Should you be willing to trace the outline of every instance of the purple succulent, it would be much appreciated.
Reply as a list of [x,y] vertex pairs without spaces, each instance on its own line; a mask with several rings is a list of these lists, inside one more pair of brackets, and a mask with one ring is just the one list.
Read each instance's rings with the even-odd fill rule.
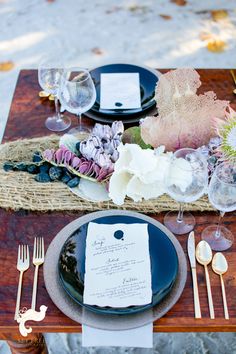
[[[42,155],[45,160],[55,165],[65,166],[73,173],[79,172],[81,174],[87,176],[92,177],[100,181],[104,179],[113,172],[113,163],[109,160],[108,164],[108,157],[104,157],[104,162],[103,160],[104,165],[103,167],[99,166],[95,161],[89,160],[84,157],[80,158],[64,146],[61,146],[58,150],[48,149],[44,151]],[[101,157],[104,153],[99,155],[100,160]],[[106,164],[104,163],[106,159]]]
[[98,137],[94,136],[92,136],[86,140],[82,141],[80,144],[80,151],[83,156],[89,160],[97,161],[96,160],[96,156],[99,154],[97,153],[103,153],[104,150],[103,149],[101,141]]
[[113,163],[117,160],[119,156],[117,148],[121,142],[122,135],[124,130],[124,127],[122,121],[114,121],[111,127],[107,125],[96,123],[93,129],[92,134],[89,138],[85,140],[80,143],[80,152],[86,159],[91,160],[98,164],[101,168],[105,167],[106,168],[113,169]]
[[51,149],[48,149],[44,151],[43,156],[47,161],[49,161],[53,160],[55,150]]
[[98,154],[97,154],[95,162],[102,168],[108,168],[113,167],[113,164],[109,156],[103,152]]
[[108,141],[109,140],[112,138],[112,131],[109,125],[104,125],[97,123],[96,123],[92,131],[92,134],[100,138],[100,140]]
[[78,157],[74,152],[69,149],[64,145],[61,145],[59,149],[55,150],[49,149],[45,150],[43,154],[43,158],[55,165],[66,166],[73,174],[73,171],[96,179],[101,181],[111,174],[114,169],[114,162],[118,159],[119,155],[117,148],[121,142],[121,140],[124,129],[122,121],[114,121],[111,126],[96,123],[92,132],[92,134],[88,139],[81,141],[79,147],[82,157]]

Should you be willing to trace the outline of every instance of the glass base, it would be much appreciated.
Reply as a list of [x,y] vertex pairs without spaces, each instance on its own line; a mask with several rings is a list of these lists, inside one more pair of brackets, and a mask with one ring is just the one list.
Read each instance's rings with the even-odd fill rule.
[[169,230],[178,235],[184,234],[188,233],[194,229],[195,224],[195,220],[194,216],[190,213],[188,212],[184,212],[183,215],[183,220],[182,222],[178,222],[177,220],[178,212],[170,211],[172,212],[168,212],[164,217],[164,224]]
[[45,124],[46,128],[50,129],[49,130],[57,132],[66,130],[71,124],[71,120],[69,117],[61,115],[61,119],[58,120],[58,118],[55,114],[55,116],[49,117],[46,119]]
[[201,238],[207,242],[208,242],[212,250],[219,251],[223,251],[231,247],[233,243],[234,237],[230,230],[223,226],[220,226],[220,231],[219,236],[216,236],[217,226],[218,225],[212,225],[205,228],[202,233]]
[[86,127],[80,126],[73,128],[68,131],[68,134],[74,135],[75,136],[81,140],[87,138],[90,133],[91,133],[91,129]]

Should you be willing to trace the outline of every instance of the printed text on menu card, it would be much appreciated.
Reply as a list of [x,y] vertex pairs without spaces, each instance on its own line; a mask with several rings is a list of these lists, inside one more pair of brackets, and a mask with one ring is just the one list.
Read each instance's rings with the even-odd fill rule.
[[133,305],[142,305],[151,303],[152,299],[151,270],[150,262],[149,245],[148,224],[98,224],[89,222],[86,243],[85,283],[83,300],[85,304],[96,305],[98,306],[125,307]]

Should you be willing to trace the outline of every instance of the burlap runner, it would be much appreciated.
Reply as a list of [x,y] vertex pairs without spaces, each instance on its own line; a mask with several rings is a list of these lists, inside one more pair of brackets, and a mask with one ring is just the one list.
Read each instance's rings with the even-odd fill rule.
[[[56,135],[46,137],[20,140],[0,145],[0,207],[10,209],[17,210],[22,209],[36,211],[51,211],[55,210],[82,211],[91,211],[113,209],[121,209],[132,210],[147,213],[156,213],[169,210],[178,210],[178,204],[165,194],[157,199],[150,200],[136,203],[128,198],[122,206],[116,205],[110,201],[102,202],[90,202],[82,199],[72,193],[66,185],[60,182],[44,183],[39,183],[34,180],[34,176],[25,172],[5,172],[2,167],[5,161],[31,161],[33,152],[38,151],[42,151],[48,148],[57,148],[59,139]],[[186,204],[186,209],[194,211],[214,210],[209,203],[206,195],[194,203]]]

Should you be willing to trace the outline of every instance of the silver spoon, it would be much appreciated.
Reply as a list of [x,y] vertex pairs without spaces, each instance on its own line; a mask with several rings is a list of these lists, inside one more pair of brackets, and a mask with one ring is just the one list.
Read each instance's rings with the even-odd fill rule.
[[222,292],[222,294],[224,309],[225,319],[229,319],[228,307],[227,304],[225,288],[223,278],[223,274],[225,274],[226,273],[228,269],[228,265],[227,261],[225,257],[222,253],[219,252],[215,254],[212,261],[212,268],[214,272],[220,276]]
[[198,244],[196,248],[196,258],[199,263],[204,266],[205,272],[206,283],[207,287],[208,301],[210,314],[210,318],[213,319],[215,318],[214,311],[212,296],[211,289],[210,280],[207,265],[211,262],[212,258],[212,251],[209,245],[206,241],[202,240]]

